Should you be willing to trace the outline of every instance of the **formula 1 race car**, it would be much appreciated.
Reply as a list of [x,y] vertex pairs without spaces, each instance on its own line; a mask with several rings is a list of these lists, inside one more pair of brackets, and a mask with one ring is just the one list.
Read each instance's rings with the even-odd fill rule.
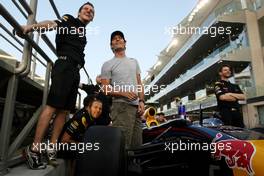
[[125,150],[124,145],[124,138],[120,130],[114,127],[94,126],[87,130],[84,141],[87,143],[100,142],[100,150],[96,151],[87,151],[80,155],[77,161],[76,171],[76,175],[81,176],[85,175],[89,176],[114,175],[143,176],[167,175],[171,174],[179,176],[193,175],[212,176],[260,176],[264,175],[264,169],[262,161],[264,157],[264,134],[250,130],[228,126],[207,127],[196,125],[182,119],[179,120],[175,119],[155,127],[145,127],[143,130],[143,139],[144,143],[141,147],[132,149]]

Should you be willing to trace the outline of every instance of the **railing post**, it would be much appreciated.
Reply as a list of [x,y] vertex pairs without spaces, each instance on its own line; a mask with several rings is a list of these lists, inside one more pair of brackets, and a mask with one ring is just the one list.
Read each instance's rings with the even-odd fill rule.
[[[34,49],[34,53],[32,61],[31,75],[30,76],[32,80],[35,80],[36,64],[37,58],[36,59],[37,53],[36,49],[35,51]],[[38,33],[37,37],[36,42],[38,45],[40,36]]]
[[[20,76],[24,76],[26,75],[30,72],[31,62],[32,50],[32,46],[29,42],[25,40],[24,45],[22,58],[22,62],[25,61],[24,64],[26,64],[25,68],[26,69],[22,70],[18,68],[15,71],[16,73],[22,75]],[[35,21],[36,14],[37,8],[37,0],[31,0],[30,2],[30,6],[31,10],[33,13],[28,16],[27,25],[33,24]],[[33,40],[33,33],[30,33],[29,36],[29,38]],[[26,2],[24,1],[19,1],[22,2]]]
[[28,135],[38,120],[38,118],[41,112],[42,107],[40,106],[34,114],[33,116],[28,122],[23,129],[16,138],[10,146],[8,150],[8,157],[11,158],[15,151],[20,147],[22,143]]
[[1,159],[0,164],[0,175],[2,175],[6,174],[8,170],[7,170],[8,150],[10,141],[10,137],[11,133],[10,133],[12,126],[13,119],[14,113],[15,102],[18,84],[18,76],[14,74],[13,74],[9,79],[7,90],[6,99],[4,107],[3,117],[1,126],[0,143],[0,155]]
[[[9,79],[6,96],[6,99],[4,107],[3,117],[1,126],[0,143],[0,155],[1,159],[0,164],[0,175],[5,175],[8,171],[8,165],[7,163],[9,158],[8,157],[8,149],[9,149],[11,133],[10,132],[12,128],[12,126],[14,115],[16,97],[19,79],[17,74],[19,74],[25,71],[30,71],[26,68],[29,66],[28,63],[30,61],[31,57],[32,46],[26,41],[25,41],[23,50],[22,63],[19,67],[14,70],[14,74]],[[37,0],[31,0],[30,3],[30,8],[32,8],[34,13],[31,15],[29,15],[28,22],[28,24],[32,24],[35,20],[37,4]],[[33,34],[30,34],[30,38],[33,39]]]

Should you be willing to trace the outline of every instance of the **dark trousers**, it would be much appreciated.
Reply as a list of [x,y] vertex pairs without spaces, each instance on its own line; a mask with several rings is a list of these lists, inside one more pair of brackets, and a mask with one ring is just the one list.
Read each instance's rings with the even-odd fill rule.
[[220,109],[221,120],[223,121],[224,125],[228,125],[238,127],[242,127],[242,128],[244,127],[243,118],[241,113],[239,109],[233,108],[222,108],[224,109]]

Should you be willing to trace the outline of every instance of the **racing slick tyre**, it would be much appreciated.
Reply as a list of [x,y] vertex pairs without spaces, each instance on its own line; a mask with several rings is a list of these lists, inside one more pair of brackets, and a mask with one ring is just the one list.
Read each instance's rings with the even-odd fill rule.
[[76,165],[75,176],[105,176],[107,175],[122,176],[126,175],[125,152],[125,146],[124,137],[120,129],[114,127],[104,126],[91,126],[86,132],[84,138],[84,146],[93,146],[93,150],[89,150],[85,149],[83,153],[80,153],[76,161]]

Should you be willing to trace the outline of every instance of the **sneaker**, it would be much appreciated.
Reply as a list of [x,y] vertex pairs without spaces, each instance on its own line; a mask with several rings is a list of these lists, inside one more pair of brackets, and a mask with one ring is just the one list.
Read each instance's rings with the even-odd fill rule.
[[48,148],[46,151],[48,160],[48,164],[53,166],[57,166],[58,164],[57,160],[56,159],[57,151],[56,150],[52,148]]
[[32,151],[30,146],[28,146],[24,151],[23,153],[27,161],[29,168],[36,170],[43,169],[47,168],[46,167],[46,164],[43,163],[41,159],[41,153]]

